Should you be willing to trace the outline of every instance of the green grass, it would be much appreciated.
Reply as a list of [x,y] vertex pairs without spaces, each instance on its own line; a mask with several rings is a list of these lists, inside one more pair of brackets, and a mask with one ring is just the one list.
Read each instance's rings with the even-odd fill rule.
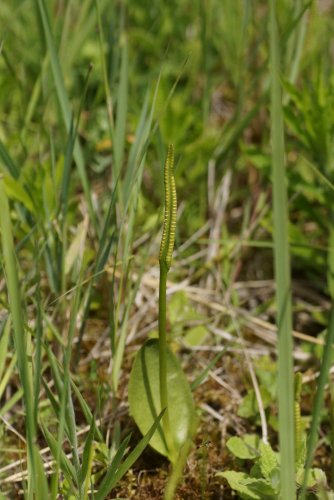
[[[333,409],[330,368],[333,362],[333,219],[334,73],[332,67],[332,6],[324,2],[274,0],[262,2],[208,0],[167,2],[87,0],[79,1],[7,0],[0,10],[0,208],[0,494],[1,498],[117,498],[184,498],[188,495],[231,498],[233,488],[243,498],[250,494],[296,498],[330,498],[333,493]],[[161,399],[140,437],[127,403],[128,382],[136,353],[145,352],[155,370],[156,340],[159,334],[159,249],[164,203],[163,163],[170,143],[174,145],[178,206],[174,256],[168,275],[163,273],[160,312],[160,335],[170,366],[178,360],[179,384],[192,389],[199,419],[198,433],[180,450],[171,472],[168,463],[147,445],[150,441],[166,457],[161,431],[169,420],[169,410],[159,413],[178,386],[166,387],[164,360],[161,354]],[[300,412],[295,423],[295,372],[301,373]],[[258,439],[264,426],[267,430],[264,444]],[[244,449],[249,441],[254,445],[253,453]],[[183,469],[183,483],[175,490]]]
[[270,4],[270,20],[269,24],[270,38],[271,114],[272,177],[273,187],[273,227],[276,293],[277,309],[278,345],[278,400],[279,434],[281,465],[281,498],[295,498],[295,436],[294,413],[294,385],[293,368],[291,282],[289,238],[288,233],[289,216],[288,212],[285,164],[285,153],[282,96],[280,80],[280,45],[276,17],[276,2],[272,0]]

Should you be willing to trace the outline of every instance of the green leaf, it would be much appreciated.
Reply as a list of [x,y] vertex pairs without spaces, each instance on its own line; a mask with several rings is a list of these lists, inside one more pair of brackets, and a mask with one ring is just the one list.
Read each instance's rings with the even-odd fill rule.
[[35,464],[36,469],[35,473],[36,489],[37,494],[36,496],[36,500],[46,500],[49,498],[49,494],[47,476],[45,471],[43,462],[39,451],[37,447],[38,446],[34,446]]
[[95,425],[95,421],[92,417],[90,428],[90,429],[87,436],[85,441],[84,448],[82,456],[82,466],[79,475],[79,479],[81,484],[83,484],[86,479],[88,470],[89,468],[90,457],[94,439],[95,433],[96,423]]
[[2,141],[0,139],[0,158],[6,169],[11,175],[13,178],[17,179],[20,175],[20,169],[16,164],[10,155]]
[[253,442],[246,443],[245,440],[235,436],[229,439],[226,444],[228,449],[232,454],[238,458],[243,459],[252,459],[256,458],[260,455],[257,450],[257,445],[258,437],[254,435],[248,436],[251,437]]
[[[60,450],[60,463],[61,469],[67,479],[68,479],[71,485],[76,478],[76,472],[74,467],[68,458],[63,450]],[[41,425],[43,433],[49,447],[54,458],[56,458],[58,453],[58,444],[56,440],[53,436],[44,425]]]
[[24,188],[21,182],[9,176],[5,176],[4,179],[6,190],[7,195],[9,199],[17,201],[23,204],[27,210],[29,210],[31,213],[35,213],[33,203],[31,199]]
[[266,444],[261,441],[259,449],[260,449],[260,454],[259,464],[261,471],[262,475],[267,479],[271,479],[272,475],[278,468],[278,458],[276,453],[274,452],[269,444]]
[[259,479],[249,478],[244,482],[245,486],[248,486],[250,490],[259,495],[260,500],[276,500],[279,498],[278,491],[276,491],[268,481],[264,479]]
[[[147,433],[161,411],[159,379],[159,341],[155,338],[146,342],[138,352],[131,372],[128,393],[131,414],[143,435]],[[174,354],[168,348],[167,356],[168,407],[172,436],[176,450],[180,450],[193,433],[196,419],[194,405],[190,389],[179,363]],[[150,445],[161,454],[171,458],[161,427],[160,425],[150,441]]]
[[263,479],[252,478],[248,474],[240,472],[232,471],[226,471],[224,472],[217,473],[217,476],[225,478],[228,482],[230,486],[233,490],[238,492],[240,498],[248,500],[275,500],[278,498],[277,493],[267,481]]
[[[320,484],[324,487],[326,488],[327,486],[327,480],[326,475],[324,471],[318,468],[312,468],[309,472],[307,479],[307,488],[313,488],[318,485]],[[296,477],[296,481],[298,485],[302,485],[304,477],[305,472],[305,468],[304,467],[300,467],[297,471]]]
[[[0,333],[0,380],[2,380],[5,367],[6,360],[8,349],[10,331],[11,327],[11,323],[10,318],[7,318],[7,319]],[[0,383],[0,388],[2,384],[3,383]],[[0,398],[1,396],[1,390],[0,392]],[[8,370],[8,366],[7,368],[6,372]]]
[[[250,480],[249,476],[245,473],[233,471],[226,471],[217,473],[217,476],[225,478],[228,482],[230,486],[233,490],[239,492],[240,498],[248,500],[262,500],[262,497],[251,489],[248,484],[243,484]],[[256,479],[251,480],[254,482],[260,481]]]
[[116,483],[115,478],[116,471],[120,464],[122,459],[126,452],[127,447],[131,437],[130,433],[122,442],[119,447],[112,462],[105,475],[101,483],[95,499],[101,500],[105,498],[111,490]]

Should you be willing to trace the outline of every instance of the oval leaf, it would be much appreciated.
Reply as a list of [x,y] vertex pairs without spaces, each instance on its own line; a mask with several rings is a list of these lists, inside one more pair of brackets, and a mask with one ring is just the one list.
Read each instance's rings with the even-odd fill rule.
[[[155,338],[146,342],[137,353],[131,373],[129,382],[128,395],[130,410],[132,415],[142,434],[145,435],[154,422],[161,411],[159,379],[159,341]],[[196,421],[195,410],[192,395],[187,381],[176,356],[168,348],[167,356],[168,407],[171,431],[176,450],[179,450],[186,443],[193,433]],[[150,445],[158,452],[172,460],[173,458],[168,451],[161,425],[150,440]]]

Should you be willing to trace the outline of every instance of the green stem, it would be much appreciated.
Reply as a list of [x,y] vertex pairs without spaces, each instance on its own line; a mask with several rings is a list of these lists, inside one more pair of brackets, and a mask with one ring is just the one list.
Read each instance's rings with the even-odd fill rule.
[[177,210],[177,199],[173,168],[174,166],[174,155],[173,146],[169,145],[168,151],[165,163],[164,170],[165,206],[165,212],[163,230],[159,257],[160,269],[159,292],[159,374],[160,396],[161,409],[165,411],[162,420],[162,427],[171,461],[174,463],[174,445],[170,429],[169,413],[168,408],[167,364],[167,349],[166,326],[166,298],[167,276],[171,263],[175,237],[176,218]]
[[167,277],[168,269],[165,263],[161,261],[160,266],[159,295],[159,372],[160,394],[161,410],[165,409],[165,412],[162,418],[162,426],[168,448],[172,445],[168,407],[168,398],[167,375],[167,346],[166,323],[166,297]]

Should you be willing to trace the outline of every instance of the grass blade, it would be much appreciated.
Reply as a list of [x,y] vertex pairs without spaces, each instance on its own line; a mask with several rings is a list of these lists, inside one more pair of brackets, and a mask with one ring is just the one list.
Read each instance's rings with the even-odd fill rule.
[[281,460],[281,498],[288,499],[295,499],[295,454],[294,445],[295,441],[294,420],[294,394],[292,326],[291,285],[290,268],[290,259],[288,237],[288,223],[287,198],[284,153],[284,137],[282,99],[280,80],[280,65],[279,42],[275,8],[276,4],[275,0],[270,1],[270,22],[269,26],[270,40],[271,84],[271,129],[272,151],[273,189],[273,221],[275,270],[277,309],[277,322],[279,335],[278,348],[278,395],[279,417],[279,437]]
[[[165,410],[163,410],[159,415],[156,420],[147,433],[141,440],[135,448],[125,460],[122,465],[118,468],[117,472],[114,474],[106,476],[101,485],[96,495],[95,500],[103,500],[117,483],[135,462],[139,457],[146,447],[158,426],[161,419],[163,415]],[[116,459],[116,455],[114,459]]]
[[0,141],[0,157],[5,166],[5,167],[12,176],[13,178],[18,179],[19,175],[20,175],[20,170],[19,168],[9,154],[7,150],[1,140]]
[[115,474],[120,463],[126,451],[129,442],[131,437],[130,433],[122,442],[118,448],[114,458],[101,484],[97,494],[97,498],[105,498],[111,490],[113,486],[114,482]]
[[318,437],[318,431],[321,415],[321,411],[324,404],[324,391],[327,381],[330,367],[332,362],[334,335],[334,307],[332,307],[329,322],[325,345],[323,349],[323,354],[315,399],[312,411],[312,420],[310,432],[308,437],[307,450],[307,454],[305,466],[305,473],[301,492],[300,496],[300,500],[305,499],[307,480],[312,463]]
[[24,400],[26,412],[26,428],[28,448],[28,467],[29,471],[28,488],[28,498],[31,498],[35,492],[37,499],[40,498],[37,489],[37,468],[36,458],[37,454],[36,437],[36,422],[34,416],[34,403],[32,386],[31,382],[32,378],[31,367],[28,360],[29,340],[25,331],[24,320],[24,312],[22,305],[16,260],[10,216],[8,199],[5,190],[3,177],[0,177],[0,211],[1,215],[0,222],[2,241],[3,256],[7,287],[10,307],[13,325],[15,349],[17,354],[18,366],[24,393]]
[[117,104],[117,116],[115,125],[114,148],[115,174],[115,179],[119,178],[123,161],[125,142],[126,125],[127,107],[128,81],[128,55],[126,38],[124,38],[121,53],[121,57],[120,80],[118,89]]
[[[3,378],[3,374],[5,366],[5,363],[8,351],[8,347],[9,339],[11,324],[10,318],[8,318],[5,323],[6,324],[2,325],[2,330],[0,334],[0,377],[1,383],[0,381],[0,386],[1,388]],[[7,367],[6,372],[9,371]],[[1,389],[0,391],[0,398],[1,396]]]

